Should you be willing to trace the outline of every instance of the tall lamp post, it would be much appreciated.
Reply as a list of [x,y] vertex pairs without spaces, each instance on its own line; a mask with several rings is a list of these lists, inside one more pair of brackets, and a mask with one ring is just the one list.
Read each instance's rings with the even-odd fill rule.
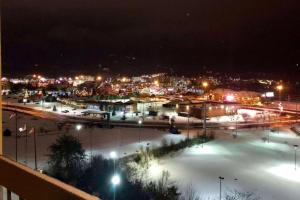
[[235,124],[235,126],[236,138],[238,134],[238,124],[237,126],[238,115],[236,115]]
[[188,105],[187,104],[186,109],[188,114],[187,119],[188,124],[187,131],[187,135],[188,139],[190,139],[189,135],[190,123],[189,125],[190,112],[189,114],[190,106]]
[[[276,88],[278,90],[279,94],[279,103],[280,101],[279,105],[280,115],[281,115],[282,110],[283,112],[283,107],[281,101],[281,93],[283,89],[283,85],[281,84],[279,85],[277,85]],[[280,118],[280,116],[279,117],[279,121],[281,121]],[[279,126],[278,128],[278,133],[279,131]]]
[[15,159],[17,163],[18,161],[18,113],[15,107],[15,112],[10,115],[9,119],[15,118]]
[[79,141],[79,132],[82,128],[82,125],[81,124],[77,124],[76,126],[77,134],[77,138]]
[[294,149],[294,159],[295,167],[295,171],[297,168],[297,151],[298,145],[293,145]]
[[[203,106],[203,110],[204,108],[203,113],[204,117],[203,124],[204,134],[206,138],[206,105],[207,97],[204,101]],[[204,92],[205,92],[208,86],[208,82],[204,81],[203,83],[202,81],[202,87],[204,88]]]
[[110,156],[112,160],[113,158],[114,170],[114,174],[116,171],[116,162],[115,164],[117,157],[117,153],[115,151],[111,151],[113,152],[110,152]]
[[139,130],[139,144],[141,141],[141,126],[143,122],[142,119],[140,119],[138,120]]
[[281,103],[281,92],[283,89],[283,85],[277,85],[276,88],[278,90],[279,94],[279,100]]
[[224,177],[219,176],[220,192],[220,200],[222,199],[222,180],[224,180]]

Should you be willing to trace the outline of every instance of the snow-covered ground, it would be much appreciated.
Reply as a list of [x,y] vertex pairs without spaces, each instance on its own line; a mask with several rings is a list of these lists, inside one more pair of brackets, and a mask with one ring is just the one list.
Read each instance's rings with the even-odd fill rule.
[[[123,156],[137,151],[142,147],[160,145],[162,139],[164,138],[179,141],[185,137],[181,135],[173,135],[161,130],[141,128],[124,128],[118,127],[111,129],[93,127],[95,128],[87,128],[83,127],[80,131],[76,131],[76,124],[71,125],[59,130],[57,126],[58,122],[45,119],[38,119],[32,116],[23,114],[18,114],[18,127],[24,127],[25,123],[28,131],[33,127],[35,127],[37,131],[38,161],[39,168],[43,168],[47,159],[48,150],[47,150],[50,145],[55,142],[56,138],[63,133],[73,134],[74,136],[79,137],[81,143],[86,151],[88,159],[90,155],[101,154],[108,157],[110,152],[114,151],[118,152],[119,156]],[[13,159],[15,158],[15,137],[4,137],[4,155]],[[34,167],[34,152],[33,135],[29,135],[27,139],[27,162],[29,166]],[[26,138],[21,136],[18,140],[18,161],[25,163],[26,159]],[[3,131],[7,128],[11,130],[15,135],[15,118],[9,119],[9,117],[12,112],[7,111],[3,111]],[[41,133],[40,128],[43,128],[47,133]]]
[[[186,149],[182,152],[170,158],[167,157],[159,161],[159,170],[166,170],[170,172],[172,180],[176,181],[182,191],[187,185],[192,184],[195,190],[205,199],[211,198],[215,199],[219,199],[219,181],[218,177],[221,176],[225,178],[222,183],[224,193],[234,189],[253,192],[265,200],[294,200],[299,199],[300,193],[300,150],[299,152],[297,170],[295,170],[294,159],[295,152],[293,145],[296,144],[300,146],[300,138],[293,133],[287,128],[283,128],[279,133],[261,129],[244,130],[238,132],[238,137],[234,139],[231,131],[223,132],[217,131],[217,139],[204,145],[204,147],[196,146]],[[270,133],[270,142],[264,142],[261,138],[268,137]]]

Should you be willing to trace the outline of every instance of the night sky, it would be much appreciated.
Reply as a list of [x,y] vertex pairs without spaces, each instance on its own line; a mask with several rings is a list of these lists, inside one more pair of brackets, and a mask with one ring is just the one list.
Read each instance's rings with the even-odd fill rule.
[[287,0],[150,0],[22,0],[2,0],[3,69],[5,75],[17,76],[34,72],[41,72],[48,75],[64,74],[80,72],[87,73],[99,73],[103,67],[109,67],[113,74],[122,73],[133,74],[163,71],[188,74],[197,74],[207,70],[212,70],[224,72],[266,72],[270,74],[280,74],[285,71],[300,75],[297,65],[300,61],[300,2]]

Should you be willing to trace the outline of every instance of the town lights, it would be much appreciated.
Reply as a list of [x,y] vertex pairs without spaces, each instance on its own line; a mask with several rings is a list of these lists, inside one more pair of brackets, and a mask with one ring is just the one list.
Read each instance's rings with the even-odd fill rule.
[[278,91],[282,91],[283,89],[283,85],[277,85],[276,88]]
[[189,111],[190,107],[189,105],[186,105],[186,110]]
[[97,81],[103,80],[102,79],[102,77],[101,76],[97,76]]
[[126,77],[123,77],[122,80],[122,82],[126,82]]
[[202,81],[202,86],[205,88],[209,87],[208,86],[208,82],[204,81],[203,83]]
[[157,80],[155,80],[154,83],[156,86],[159,86],[159,81]]
[[232,95],[228,95],[225,97],[226,101],[232,102],[233,100],[234,102],[235,97]]

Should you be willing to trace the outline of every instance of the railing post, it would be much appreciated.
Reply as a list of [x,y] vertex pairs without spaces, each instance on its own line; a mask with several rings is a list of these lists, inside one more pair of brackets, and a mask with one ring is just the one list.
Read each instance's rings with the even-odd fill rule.
[[7,189],[7,200],[12,200],[11,195],[11,191]]
[[[1,13],[0,16],[0,76],[2,79],[2,56],[1,58],[2,54],[2,48],[1,43],[2,45],[1,39],[2,35],[1,32],[2,34],[1,26],[2,28],[1,23]],[[2,123],[0,123],[0,156],[4,155],[3,154],[3,138]],[[0,96],[0,114],[2,117],[2,93]],[[2,91],[2,87],[1,85],[3,84],[0,84],[0,91]]]
[[3,189],[4,189],[1,185],[0,187],[0,199],[4,199]]

